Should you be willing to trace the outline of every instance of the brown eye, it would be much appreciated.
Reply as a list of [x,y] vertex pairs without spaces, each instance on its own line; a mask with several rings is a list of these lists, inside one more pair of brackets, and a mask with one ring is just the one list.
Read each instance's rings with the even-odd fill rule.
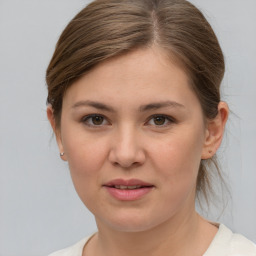
[[101,116],[93,116],[95,117],[91,117],[91,121],[93,124],[94,125],[102,125],[103,124],[104,118]]
[[151,116],[151,117],[147,123],[147,125],[153,126],[161,128],[161,127],[165,127],[172,124],[176,122],[175,119],[170,116],[162,115],[155,115]]
[[85,125],[93,127],[94,126],[99,126],[108,125],[109,123],[104,116],[99,115],[95,114],[91,114],[93,115],[89,115],[83,118],[82,121]]
[[153,118],[155,126],[156,125],[164,125],[166,121],[166,117],[160,116],[156,117]]

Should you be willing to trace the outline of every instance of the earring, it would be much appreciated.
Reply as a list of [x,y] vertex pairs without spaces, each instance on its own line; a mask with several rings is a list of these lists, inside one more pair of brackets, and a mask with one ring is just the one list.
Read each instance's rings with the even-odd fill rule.
[[64,152],[61,152],[60,155],[61,157],[64,156]]

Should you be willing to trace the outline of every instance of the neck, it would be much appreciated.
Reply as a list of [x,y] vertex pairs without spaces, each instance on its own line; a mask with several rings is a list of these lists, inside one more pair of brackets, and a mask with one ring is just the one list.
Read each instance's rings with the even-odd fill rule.
[[177,256],[190,255],[192,250],[194,255],[202,255],[208,247],[217,231],[213,226],[201,218],[194,210],[188,213],[190,214],[176,216],[160,225],[149,230],[138,232],[123,232],[108,228],[98,223],[99,232],[89,244],[86,255],[95,255],[100,256],[119,255],[126,256],[131,255],[136,256],[147,255],[162,256],[173,255]]

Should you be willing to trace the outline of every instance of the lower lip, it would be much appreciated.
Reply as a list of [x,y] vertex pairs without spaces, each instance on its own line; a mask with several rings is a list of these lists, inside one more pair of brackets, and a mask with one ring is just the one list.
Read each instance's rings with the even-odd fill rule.
[[132,190],[126,189],[118,189],[111,187],[105,187],[110,194],[111,195],[115,198],[119,200],[126,201],[132,201],[137,200],[141,198],[150,192],[153,188],[154,187],[145,187],[137,189],[130,189]]

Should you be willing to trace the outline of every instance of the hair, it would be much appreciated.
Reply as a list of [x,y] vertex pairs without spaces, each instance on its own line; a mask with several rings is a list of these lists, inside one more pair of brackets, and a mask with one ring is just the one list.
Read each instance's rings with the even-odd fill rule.
[[[205,119],[213,119],[218,113],[218,105],[220,101],[220,85],[223,78],[225,67],[223,54],[216,36],[210,25],[202,14],[196,7],[186,0],[95,0],[76,15],[70,22],[62,33],[58,41],[52,58],[46,72],[46,80],[48,87],[48,94],[47,103],[52,105],[56,126],[60,128],[62,102],[67,88],[98,64],[110,58],[130,52],[135,49],[156,46],[164,50],[173,62],[181,65],[188,77],[192,88],[199,99]],[[213,159],[201,160],[197,181],[197,196],[200,191],[208,202],[208,192],[213,190],[208,167],[212,162],[216,167],[218,173],[222,180],[214,155]]]

